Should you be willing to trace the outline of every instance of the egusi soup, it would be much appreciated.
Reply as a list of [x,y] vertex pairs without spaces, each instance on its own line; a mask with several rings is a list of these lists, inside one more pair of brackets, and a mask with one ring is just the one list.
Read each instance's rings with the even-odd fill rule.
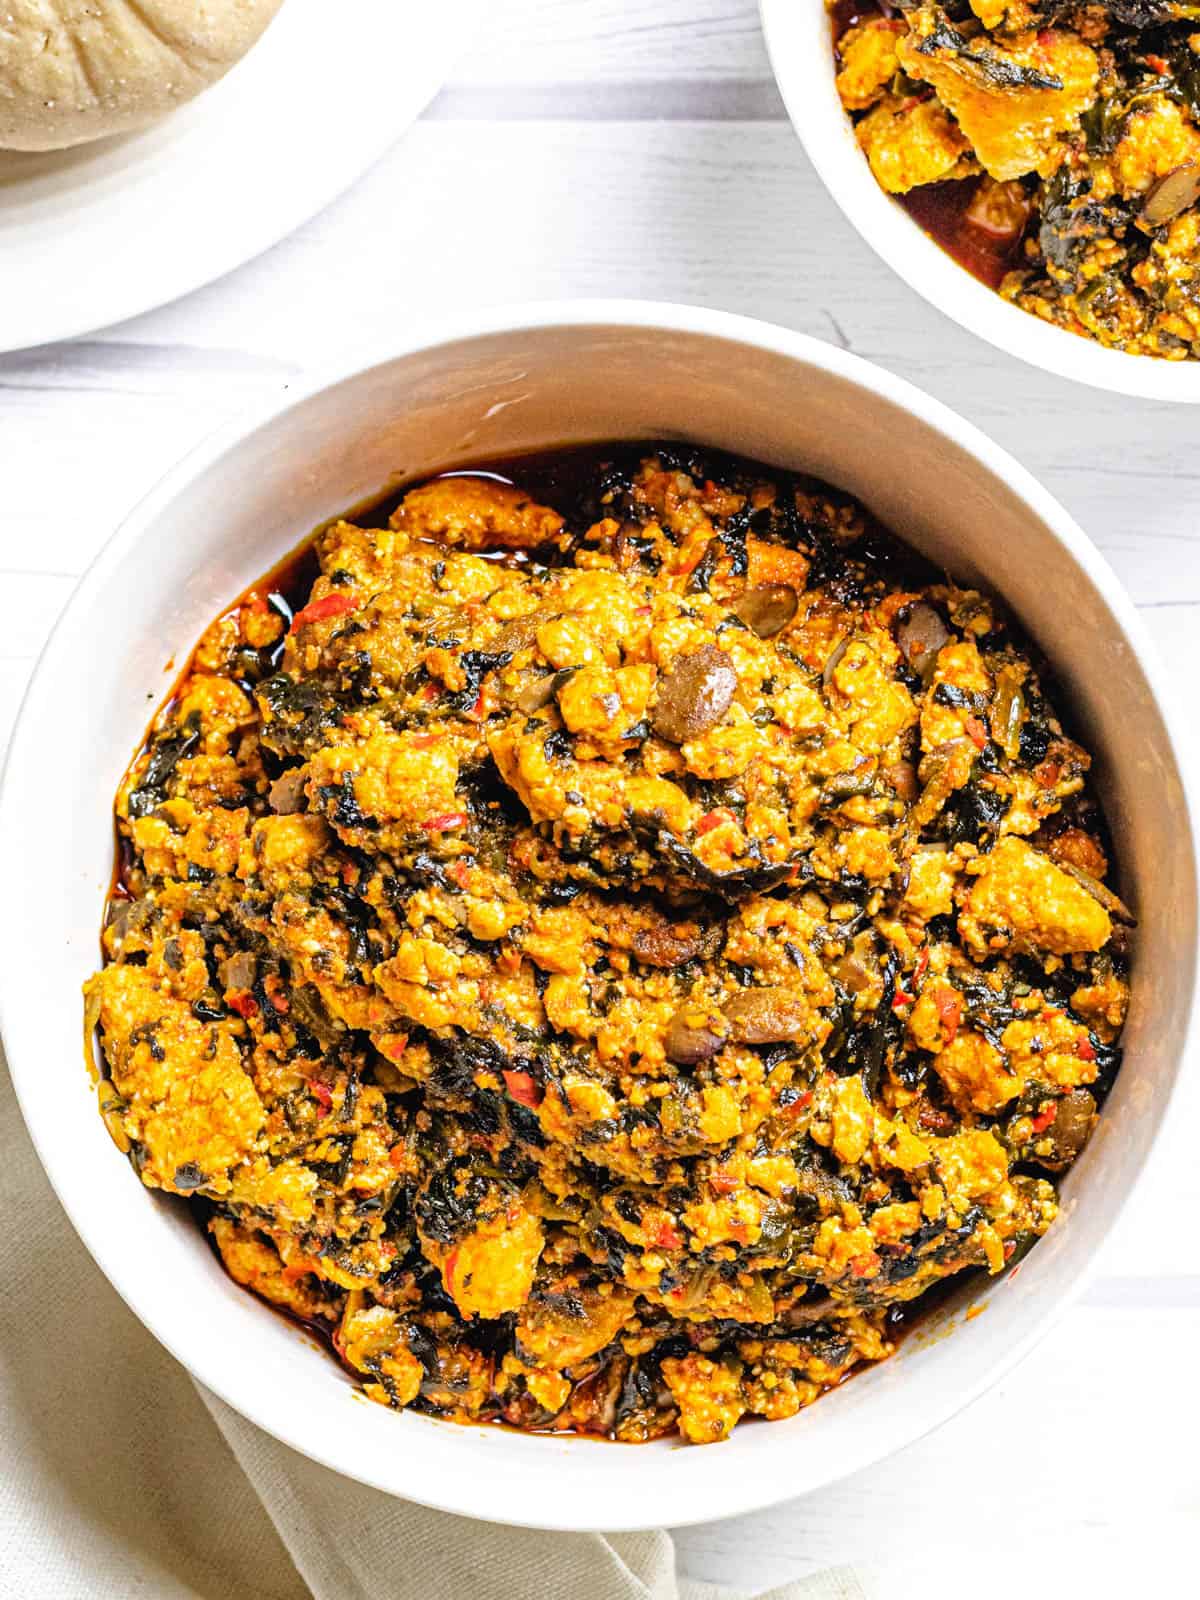
[[1200,5],[1177,0],[954,0],[950,3],[831,0],[839,68],[838,89],[874,175],[950,253],[1016,305],[1058,326],[1127,352],[1176,360],[1200,357]]
[[1120,1058],[1129,916],[1110,888],[1105,825],[1088,786],[1089,754],[1064,731],[1036,656],[994,600],[932,572],[845,495],[786,473],[688,447],[635,445],[556,453],[421,482],[376,514],[327,526],[302,557],[232,603],[202,639],[115,799],[121,866],[102,939],[106,964],[86,989],[107,1065],[100,1110],[145,1185],[188,1197],[232,1278],[325,1334],[372,1399],[449,1418],[642,1441],[677,1430],[690,1442],[718,1441],[746,1414],[783,1419],[892,1349],[907,1319],[959,1272],[996,1273],[1054,1221],[1057,1179],[1081,1150]]

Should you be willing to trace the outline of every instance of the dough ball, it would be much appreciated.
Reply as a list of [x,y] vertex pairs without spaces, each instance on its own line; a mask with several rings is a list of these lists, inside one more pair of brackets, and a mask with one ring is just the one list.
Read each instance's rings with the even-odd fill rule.
[[143,127],[178,107],[224,75],[258,40],[283,0],[0,0],[0,148],[34,151],[62,148]]

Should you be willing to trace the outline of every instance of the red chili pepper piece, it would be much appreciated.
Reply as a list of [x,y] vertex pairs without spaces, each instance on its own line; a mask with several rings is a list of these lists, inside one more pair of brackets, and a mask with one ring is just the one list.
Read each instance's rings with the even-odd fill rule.
[[259,1010],[258,1004],[248,991],[240,991],[227,996],[229,1007],[246,1020],[257,1014]]
[[428,819],[421,824],[423,830],[431,832],[438,832],[447,831],[464,826],[468,820],[467,814],[463,812],[454,812],[439,815]]
[[897,989],[892,1004],[892,1008],[894,1012],[898,1012],[906,1006],[913,1004],[915,1000],[915,996],[908,993],[902,989]]
[[656,1231],[652,1242],[659,1248],[670,1250],[678,1249],[683,1242],[682,1237],[670,1221],[661,1222]]
[[1040,1134],[1056,1119],[1058,1109],[1057,1102],[1050,1104],[1046,1109],[1031,1119],[1031,1126],[1034,1132]]
[[357,593],[351,590],[333,592],[310,602],[294,615],[290,631],[294,633],[303,627],[316,622],[330,619],[344,614],[354,609],[358,603]]
[[970,715],[966,718],[965,725],[966,731],[972,741],[978,749],[982,750],[988,741],[987,731],[982,723],[975,717]]
[[953,1043],[961,1021],[962,1011],[962,997],[950,989],[938,989],[935,995],[935,1002],[940,1020],[948,1035],[947,1043]]
[[720,807],[703,815],[696,824],[695,831],[697,835],[704,835],[727,822],[735,820],[733,814],[728,808]]
[[518,1102],[532,1108],[539,1106],[543,1098],[543,1093],[531,1075],[526,1071],[504,1070],[502,1074],[509,1094]]
[[314,1097],[320,1104],[324,1112],[328,1113],[332,1106],[332,1090],[328,1085],[319,1080],[310,1080],[309,1086]]
[[1096,1051],[1088,1039],[1082,1039],[1076,1044],[1075,1053],[1078,1058],[1090,1062],[1096,1060]]

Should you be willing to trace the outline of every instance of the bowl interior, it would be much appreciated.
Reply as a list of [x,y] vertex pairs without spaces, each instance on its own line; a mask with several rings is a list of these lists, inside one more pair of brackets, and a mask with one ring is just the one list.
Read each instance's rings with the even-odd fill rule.
[[1134,397],[1200,404],[1200,361],[1174,362],[1122,353],[1046,323],[1012,305],[974,277],[936,244],[902,207],[880,189],[859,146],[836,90],[831,23],[823,0],[759,0],[772,67],[789,116],[811,162],[839,206],[864,239],[901,278],[939,310],[1001,350],[1062,377]]
[[[548,1527],[638,1527],[732,1514],[798,1494],[883,1455],[943,1420],[1016,1358],[1079,1279],[1141,1168],[1165,1108],[1187,1023],[1197,942],[1195,868],[1186,798],[1131,610],[1106,568],[1057,507],[1002,453],[915,390],[815,342],[712,314],[649,309],[619,318],[560,313],[414,350],[292,401],[249,430],[234,430],[187,461],[131,519],[80,587],[42,662],[21,718],[0,803],[0,855],[16,916],[0,930],[5,1035],[17,1090],[43,1160],[80,1234],[130,1305],[197,1377],[262,1426],[313,1457],[381,1488],[461,1513]],[[1098,1133],[1066,1184],[1066,1217],[1010,1279],[968,1286],[888,1361],[789,1422],[739,1429],[728,1443],[704,1449],[629,1448],[445,1424],[366,1403],[313,1342],[228,1282],[182,1206],[145,1191],[108,1141],[81,1058],[79,986],[98,962],[97,930],[111,866],[110,804],[119,777],[182,656],[222,606],[319,522],[395,480],[484,457],[558,444],[654,435],[687,437],[815,473],[860,495],[881,518],[961,579],[983,578],[1006,598],[1058,668],[1098,765],[1124,871],[1124,889],[1142,916],[1125,1066]],[[989,1314],[959,1328],[968,1299],[987,1301]]]

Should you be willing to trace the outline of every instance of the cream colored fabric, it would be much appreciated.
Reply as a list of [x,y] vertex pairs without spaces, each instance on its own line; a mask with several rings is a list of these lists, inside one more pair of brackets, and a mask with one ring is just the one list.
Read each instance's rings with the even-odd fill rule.
[[[419,1508],[352,1483],[279,1445],[196,1386],[129,1313],[80,1244],[53,1196],[25,1132],[6,1071],[0,1061],[0,1496],[0,1597],[4,1600],[370,1600],[733,1600],[729,1593],[677,1579],[669,1534],[559,1535],[501,1528]],[[771,1591],[770,1600],[863,1600],[864,1590],[852,1574],[838,1571]]]

